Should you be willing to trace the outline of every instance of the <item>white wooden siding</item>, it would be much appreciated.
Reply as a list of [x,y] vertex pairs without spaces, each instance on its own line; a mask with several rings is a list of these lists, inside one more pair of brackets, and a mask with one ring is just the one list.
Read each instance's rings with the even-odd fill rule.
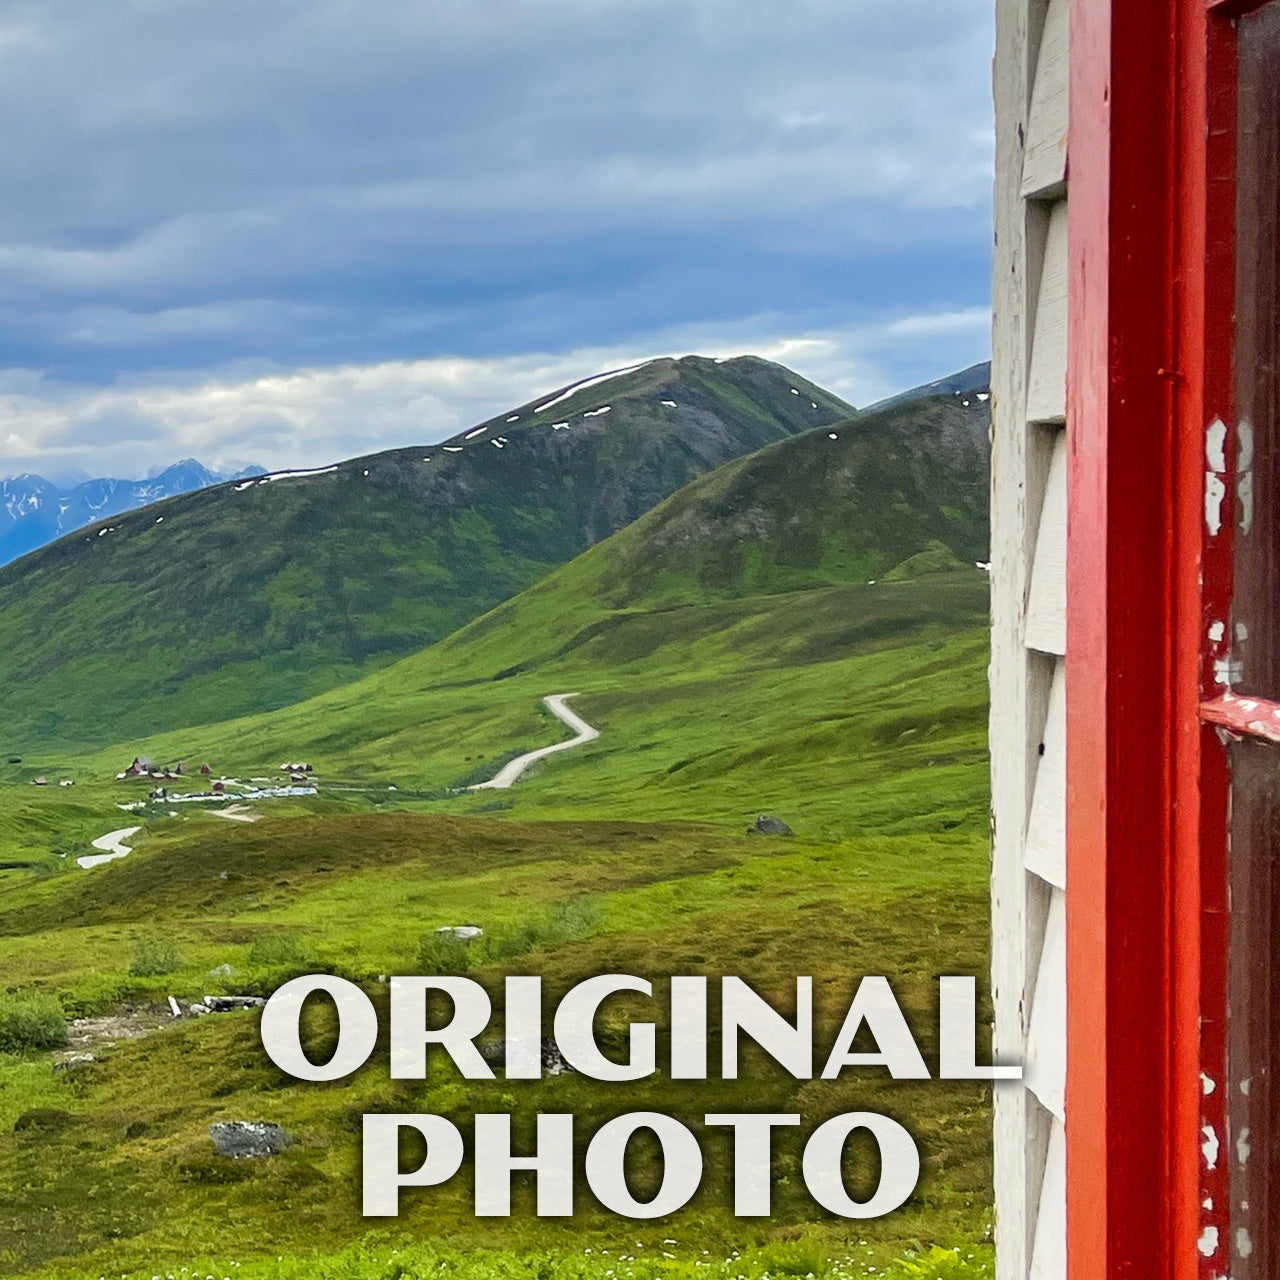
[[1025,1078],[994,1090],[997,1280],[1065,1280],[1065,922],[1068,905],[1065,865],[1065,587],[1067,450],[1064,435],[1067,357],[1067,8],[1066,0],[998,0],[995,84],[997,127],[993,359],[991,760],[993,849],[992,958],[996,1052],[1023,1060]]
[[1051,1127],[1037,1217],[1030,1275],[1030,1280],[1060,1280],[1062,1273],[1061,1260],[1065,1257],[1066,1241],[1066,1192],[1065,1185],[1066,1171],[1065,1132],[1063,1122],[1055,1118]]
[[1068,87],[1069,71],[1068,52],[1069,0],[1050,0],[1041,35],[1028,115],[1026,147],[1021,190],[1024,197],[1044,197],[1060,193],[1066,178],[1066,154],[1068,115]]
[[1037,531],[1028,605],[1025,642],[1029,648],[1060,656],[1065,654],[1066,602],[1067,476],[1068,463],[1065,432],[1055,429],[1050,466]]
[[1067,201],[1059,200],[1050,209],[1042,261],[1040,281],[1037,287],[1026,417],[1033,422],[1062,424],[1065,420],[1067,347]]
[[1025,1059],[1025,1081],[1042,1105],[1058,1120],[1065,1119],[1064,1105],[1066,1045],[1065,1041],[1066,973],[1065,895],[1062,890],[1052,890],[1047,921],[1035,978]]
[[1065,842],[1065,798],[1066,780],[1065,757],[1065,723],[1066,703],[1064,662],[1058,661],[1055,665],[1045,726],[1036,773],[1024,858],[1025,868],[1059,890],[1066,889]]

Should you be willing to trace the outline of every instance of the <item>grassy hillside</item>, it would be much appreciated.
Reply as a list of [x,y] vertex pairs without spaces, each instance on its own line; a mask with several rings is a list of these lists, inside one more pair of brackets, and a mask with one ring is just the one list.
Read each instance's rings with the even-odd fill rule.
[[[14,870],[0,876],[0,966],[12,991],[55,995],[74,1014],[218,991],[268,991],[293,972],[325,968],[359,980],[381,1001],[380,974],[420,971],[439,960],[435,929],[470,922],[486,930],[476,950],[448,957],[497,991],[505,973],[540,973],[550,994],[594,972],[737,974],[781,1001],[798,973],[814,976],[824,1042],[859,974],[888,974],[928,1059],[935,1053],[936,974],[986,972],[986,575],[972,561],[985,558],[985,406],[941,398],[798,436],[717,470],[440,644],[283,711],[126,742],[90,757],[43,751],[0,769],[0,807],[25,806],[19,828],[0,827]],[[47,1054],[0,1055],[0,1175],[13,1190],[0,1210],[0,1269],[87,1280],[104,1275],[234,1275],[233,1264],[264,1280],[315,1274],[363,1280],[438,1274],[585,1279],[880,1275],[907,1251],[945,1245],[947,1261],[914,1276],[966,1280],[989,1274],[981,1252],[957,1261],[951,1246],[983,1240],[990,1228],[989,1094],[979,1083],[895,1082],[868,1068],[828,1082],[791,1080],[759,1058],[740,1082],[647,1081],[623,1090],[566,1074],[536,1082],[466,1082],[443,1070],[423,1084],[390,1082],[381,1058],[346,1084],[291,1085],[263,1058],[252,1014],[183,1019],[143,1038],[96,1049],[97,1062],[53,1074]],[[925,1165],[918,1191],[903,1209],[879,1221],[833,1221],[804,1196],[794,1133],[774,1148],[775,1213],[765,1221],[732,1217],[728,1146],[708,1136],[705,1189],[666,1221],[620,1223],[583,1192],[573,1219],[536,1219],[523,1188],[512,1220],[475,1219],[467,1179],[406,1198],[403,1218],[376,1231],[358,1217],[359,1115],[372,1111],[437,1111],[465,1125],[473,1112],[509,1110],[524,1135],[536,1111],[570,1111],[579,1118],[578,1149],[607,1116],[639,1108],[668,1112],[696,1125],[706,1111],[798,1111],[806,1133],[826,1115],[863,1108],[896,1116],[917,1136]],[[248,778],[300,757],[318,766],[318,795],[252,804],[253,824],[167,803],[121,812],[148,784],[113,782],[114,773],[140,748],[162,758],[210,759],[217,771]],[[508,791],[460,791],[520,752],[566,736],[540,699],[565,692],[602,736],[536,766]],[[213,1155],[208,1125],[232,1119],[276,1121],[295,1141],[274,1160],[230,1163]],[[129,857],[86,873],[72,868],[89,835],[138,824]],[[784,818],[792,838],[746,834],[760,811]],[[652,1010],[619,1004],[608,1009],[602,1031],[616,1045],[627,1015]],[[34,789],[24,781],[33,770],[77,779],[75,788]],[[639,1186],[653,1184],[652,1152],[636,1156]],[[849,1178],[867,1179],[866,1154],[850,1148]]]
[[[870,654],[887,644],[902,650],[900,664],[948,672],[958,645],[973,653],[985,643],[986,579],[973,562],[986,557],[986,407],[943,398],[905,405],[783,442],[697,480],[646,516],[444,642],[352,684],[269,715],[139,739],[136,746],[158,759],[211,759],[221,768],[260,770],[303,756],[322,769],[435,792],[468,780],[482,765],[560,736],[555,722],[538,709],[541,695],[575,689],[604,717],[621,697],[632,696],[643,721],[675,685],[715,706],[716,733],[747,743],[761,741],[751,706],[760,704],[753,678],[774,690],[791,681],[801,709],[823,690],[822,664]],[[93,765],[99,775],[125,766],[136,744],[131,741]],[[639,795],[629,779],[619,781],[617,804],[635,805]],[[547,767],[559,778],[582,768],[580,755]],[[871,665],[864,681],[889,681],[891,673]],[[700,744],[688,741],[667,764],[686,758]],[[780,749],[798,769],[797,743]],[[916,588],[917,572],[931,572],[928,584]],[[590,753],[610,751],[604,739]]]
[[781,367],[752,357],[720,362],[693,357],[656,361],[576,390],[554,392],[438,446],[377,454],[313,473],[243,481],[189,494],[90,527],[0,569],[0,753],[21,754],[40,744],[81,747],[290,704],[436,641],[629,522],[699,474],[792,433],[847,416],[850,407]]

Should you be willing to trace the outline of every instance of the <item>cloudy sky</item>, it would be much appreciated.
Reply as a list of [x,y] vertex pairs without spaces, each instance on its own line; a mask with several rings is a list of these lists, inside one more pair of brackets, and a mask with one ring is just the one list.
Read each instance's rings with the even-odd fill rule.
[[186,455],[213,465],[312,465],[392,445],[428,442],[573,379],[653,354],[756,352],[781,361],[860,404],[988,356],[991,0],[368,0],[0,0],[0,473],[137,475]]

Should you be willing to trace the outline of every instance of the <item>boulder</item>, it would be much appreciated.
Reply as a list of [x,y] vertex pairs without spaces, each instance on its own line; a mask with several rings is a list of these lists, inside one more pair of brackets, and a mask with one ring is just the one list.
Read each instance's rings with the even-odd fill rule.
[[278,1155],[290,1143],[290,1137],[280,1126],[269,1122],[230,1121],[210,1124],[209,1132],[218,1155],[232,1159],[257,1159]]
[[59,1059],[53,1064],[53,1071],[58,1072],[72,1071],[77,1068],[94,1063],[96,1059],[93,1053],[83,1052],[85,1053],[74,1053]]
[[788,836],[793,834],[792,829],[780,819],[770,815],[760,814],[752,826],[747,829],[748,834],[760,834],[765,835]]
[[[540,1041],[540,1055],[542,1068],[545,1074],[554,1076],[573,1069],[561,1052],[554,1038],[546,1037]],[[482,1057],[490,1064],[501,1066],[505,1061],[507,1050],[507,1043],[504,1039],[479,1045],[478,1049]]]
[[437,934],[443,937],[451,937],[456,940],[468,943],[482,936],[484,931],[481,927],[470,925],[447,925],[440,927],[436,930]]
[[208,1009],[213,1012],[228,1012],[263,1007],[266,1002],[264,998],[252,996],[238,995],[204,995],[203,1002]]

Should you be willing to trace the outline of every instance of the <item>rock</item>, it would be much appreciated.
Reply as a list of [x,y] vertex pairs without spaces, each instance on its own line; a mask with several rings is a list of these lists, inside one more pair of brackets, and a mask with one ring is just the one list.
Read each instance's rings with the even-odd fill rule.
[[[561,1052],[555,1040],[549,1036],[540,1041],[540,1054],[543,1071],[548,1075],[557,1075],[573,1069]],[[505,1059],[507,1050],[507,1041],[501,1040],[477,1046],[481,1055],[490,1064],[502,1064]]]
[[290,1143],[290,1137],[280,1126],[269,1122],[230,1121],[210,1124],[209,1132],[218,1155],[233,1159],[254,1159],[265,1158],[279,1154]]
[[79,1067],[94,1063],[97,1059],[93,1053],[75,1053],[55,1061],[53,1068],[54,1072],[74,1070]]
[[[233,975],[234,971],[232,966],[228,963],[222,963],[210,970],[208,976],[221,977],[229,977]],[[225,872],[223,876],[225,879]]]
[[755,834],[789,836],[793,834],[792,829],[782,820],[770,815],[760,814],[753,825],[747,829],[747,834]]
[[458,941],[469,942],[483,936],[484,930],[480,927],[468,925],[440,926],[436,931],[438,935],[449,935]]
[[207,1006],[202,1003],[197,1002],[188,1006],[188,1013],[193,1016],[200,1016],[209,1014],[211,1011]]
[[203,1002],[209,1011],[216,1012],[228,1012],[263,1007],[266,1002],[264,998],[251,996],[237,995],[222,996],[204,995]]

